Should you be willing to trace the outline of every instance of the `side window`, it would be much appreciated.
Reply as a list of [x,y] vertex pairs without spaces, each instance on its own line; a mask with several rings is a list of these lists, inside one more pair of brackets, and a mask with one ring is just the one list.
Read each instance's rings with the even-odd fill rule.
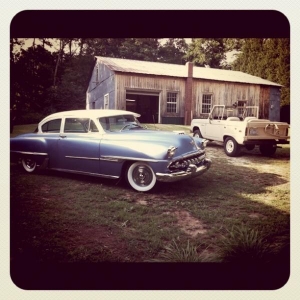
[[83,133],[88,132],[89,128],[89,118],[66,118],[65,121],[64,132],[67,133]]
[[56,119],[54,120],[48,121],[48,122],[42,125],[42,132],[59,133],[60,131],[61,123],[61,119]]
[[90,131],[93,132],[99,132],[99,131],[93,120],[91,120],[90,125]]
[[104,109],[109,109],[109,94],[105,94],[104,97]]

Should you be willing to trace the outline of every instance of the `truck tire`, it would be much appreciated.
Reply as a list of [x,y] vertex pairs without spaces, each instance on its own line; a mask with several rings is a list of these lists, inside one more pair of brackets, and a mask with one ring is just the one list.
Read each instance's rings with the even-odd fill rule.
[[273,156],[275,154],[277,147],[276,149],[276,144],[266,144],[264,145],[260,145],[260,151],[263,156]]
[[238,156],[240,152],[241,148],[238,144],[235,139],[231,137],[227,137],[225,140],[224,145],[224,150],[227,156],[234,157]]
[[193,137],[203,138],[203,137],[199,129],[195,130],[193,132]]

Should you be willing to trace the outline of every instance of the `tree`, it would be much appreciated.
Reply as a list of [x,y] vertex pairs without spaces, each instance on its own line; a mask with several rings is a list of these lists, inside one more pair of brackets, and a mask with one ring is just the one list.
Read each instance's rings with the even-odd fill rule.
[[188,46],[185,40],[186,39],[173,38],[169,38],[166,42],[165,44],[159,46],[158,53],[158,61],[166,63],[179,64],[185,64],[186,62],[185,56],[188,48]]
[[226,53],[227,49],[226,47],[225,40],[221,38],[214,39],[210,38],[196,38],[191,40],[192,41],[184,58],[195,63],[195,65],[202,66],[202,67],[207,66],[213,68],[222,68],[222,64],[224,64],[226,57]]
[[277,38],[258,39],[252,38],[250,39],[245,39],[244,43],[239,54],[233,64],[233,69],[266,79],[277,83],[283,85],[281,96],[281,105],[286,105],[290,103],[290,40],[286,38]]
[[54,62],[53,57],[50,52],[46,50],[41,46],[37,46],[28,48],[27,51],[22,49],[20,53],[16,57],[15,62],[11,64],[11,106],[15,107],[17,111],[18,120],[27,112],[42,112],[45,106],[45,99],[44,95],[47,88],[51,86],[52,82],[53,70]]

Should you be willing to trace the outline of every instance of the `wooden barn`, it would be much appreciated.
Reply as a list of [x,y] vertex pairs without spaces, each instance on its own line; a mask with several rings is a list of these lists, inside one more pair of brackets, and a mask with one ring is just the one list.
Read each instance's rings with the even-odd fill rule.
[[280,97],[281,85],[261,78],[237,71],[197,67],[190,62],[185,65],[180,65],[104,57],[97,56],[87,91],[86,104],[86,109],[123,109],[137,112],[142,116],[138,119],[143,123],[184,124],[189,125],[192,118],[207,117],[213,104],[231,105],[235,103],[239,106],[259,106],[259,117],[269,119],[273,121],[280,121]]

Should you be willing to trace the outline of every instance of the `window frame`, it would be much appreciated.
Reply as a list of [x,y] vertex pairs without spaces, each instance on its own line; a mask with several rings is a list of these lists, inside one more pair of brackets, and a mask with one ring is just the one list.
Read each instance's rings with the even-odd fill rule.
[[[47,134],[55,134],[60,133],[63,121],[63,119],[61,118],[54,118],[56,119],[49,120],[40,125],[40,132]],[[43,126],[50,123],[51,122],[58,121],[56,120],[60,120],[60,125],[58,130],[52,131],[45,131],[43,130]]]
[[[166,106],[166,110],[167,114],[178,114],[178,92],[172,91],[167,91]],[[175,101],[169,101],[171,100],[169,99],[174,100],[174,94],[175,96]],[[172,95],[172,97],[169,97],[169,95]],[[175,106],[175,110],[174,108]]]
[[[201,109],[201,114],[209,114],[211,111],[213,104],[212,106],[213,98],[213,94],[211,93],[204,93],[202,94]],[[210,102],[209,104],[204,102],[205,101],[209,100],[204,98],[208,96],[209,96],[210,98]],[[205,108],[204,106],[205,104]]]
[[109,93],[108,93],[104,95],[103,102],[103,108],[105,109],[109,109]]

